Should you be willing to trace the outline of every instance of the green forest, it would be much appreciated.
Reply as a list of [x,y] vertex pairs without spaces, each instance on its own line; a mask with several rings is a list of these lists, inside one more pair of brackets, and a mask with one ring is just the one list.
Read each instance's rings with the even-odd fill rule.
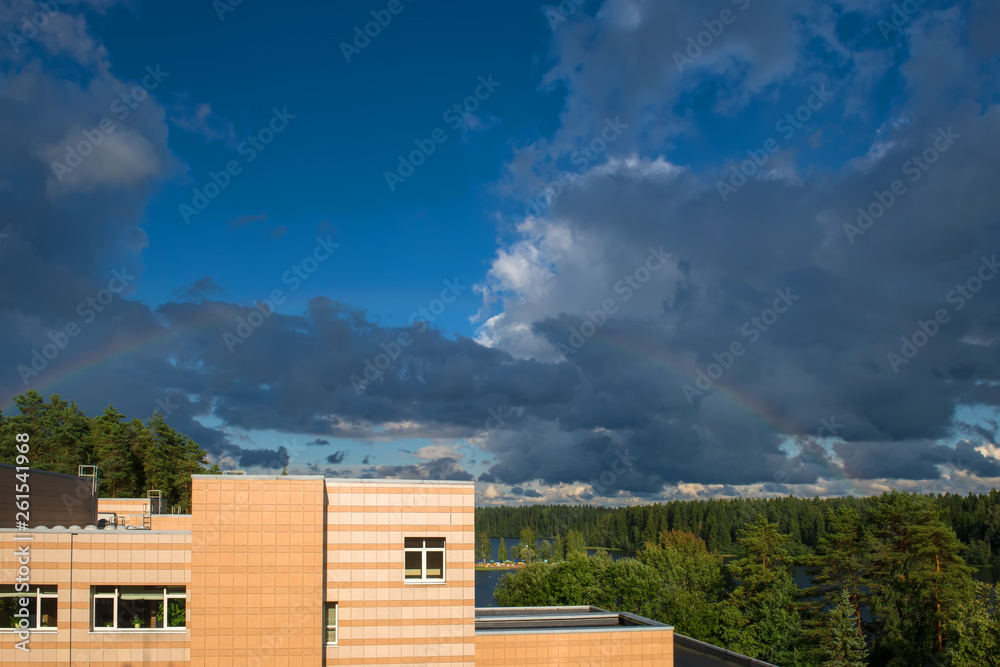
[[[789,536],[789,549],[793,557],[811,553],[818,548],[830,530],[835,515],[841,508],[852,508],[864,516],[870,516],[880,499],[874,497],[800,498],[790,497],[747,499],[678,500],[662,503],[615,508],[607,507],[548,505],[484,507],[476,508],[475,529],[492,537],[516,537],[525,528],[531,528],[538,536],[551,539],[572,529],[582,533],[588,546],[637,552],[648,542],[657,540],[664,531],[691,532],[704,541],[711,552],[728,555],[737,553],[739,532],[761,516],[778,525],[780,531]],[[962,555],[968,564],[976,566],[1000,565],[1000,490],[986,494],[925,496],[962,543]]]
[[[997,587],[973,579],[973,565],[996,564],[1000,543],[1000,494],[995,490],[988,495],[930,496],[894,492],[868,498],[677,501],[663,504],[617,508],[548,506],[476,508],[477,557],[487,536],[521,536],[517,556],[529,565],[503,576],[494,597],[501,606],[588,605],[639,614],[674,626],[677,632],[785,667],[921,667],[928,665],[959,667],[1000,667],[1000,613]],[[583,545],[628,550],[629,557],[613,560],[604,552],[588,557]],[[794,578],[795,568],[812,573],[813,587],[799,587]],[[555,539],[533,546],[535,534]]]
[[14,464],[16,459],[15,436],[19,433],[30,434],[29,467],[71,475],[77,475],[79,465],[98,465],[101,496],[121,498],[145,497],[147,489],[160,489],[166,507],[179,507],[183,514],[191,510],[191,474],[220,472],[217,466],[207,467],[205,452],[190,438],[172,429],[158,412],[143,421],[137,418],[128,419],[111,405],[98,416],[90,418],[73,402],[67,402],[58,394],[51,395],[48,401],[35,390],[14,398],[19,413],[8,415],[0,414],[0,463]]

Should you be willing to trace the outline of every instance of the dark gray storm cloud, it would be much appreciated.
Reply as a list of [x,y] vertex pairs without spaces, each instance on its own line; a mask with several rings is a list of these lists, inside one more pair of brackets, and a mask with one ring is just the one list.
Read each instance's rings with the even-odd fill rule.
[[454,458],[444,457],[419,464],[392,466],[375,466],[368,472],[373,476],[389,478],[472,481],[474,477],[459,466]]
[[257,467],[273,469],[278,469],[286,467],[290,461],[288,451],[282,447],[277,450],[259,449],[243,451],[240,455],[239,464],[242,468],[248,468]]
[[[577,181],[504,247],[497,260],[515,258],[483,280],[498,315],[478,340],[413,330],[413,344],[376,380],[359,392],[349,379],[401,334],[332,294],[311,300],[300,313],[276,313],[232,350],[223,338],[252,307],[227,301],[212,277],[178,288],[174,299],[153,307],[129,297],[142,275],[143,215],[151,192],[179,168],[168,147],[163,110],[152,98],[131,119],[128,165],[94,161],[87,177],[54,182],[49,163],[72,129],[96,125],[121,83],[110,76],[52,75],[33,62],[4,70],[0,94],[0,285],[0,388],[7,397],[31,388],[64,393],[94,414],[110,403],[131,416],[159,412],[217,457],[245,467],[279,469],[295,462],[287,447],[258,448],[232,432],[260,430],[307,437],[313,446],[390,437],[480,440],[493,463],[477,481],[506,486],[520,498],[538,498],[531,484],[588,484],[580,499],[609,498],[621,492],[652,498],[669,484],[718,484],[722,495],[736,495],[738,485],[763,484],[774,494],[817,483],[836,465],[854,480],[936,480],[950,467],[980,478],[1000,477],[999,464],[976,449],[996,440],[997,424],[955,424],[958,407],[1000,408],[1000,277],[969,290],[1000,253],[1000,121],[995,60],[982,60],[974,76],[953,63],[997,53],[981,23],[966,34],[963,7],[915,22],[905,38],[913,51],[871,37],[884,3],[843,22],[825,3],[795,2],[760,7],[686,78],[679,75],[671,53],[705,17],[697,4],[639,2],[641,21],[632,28],[625,2],[607,1],[603,13],[557,32],[547,83],[566,87],[566,107],[555,136],[535,147],[535,159],[517,161],[504,188],[531,187],[616,113],[631,125]],[[775,99],[826,82],[839,91],[828,111],[835,120],[811,137],[815,160],[799,163],[797,148],[776,158],[766,176],[751,179],[725,202],[716,185],[733,156],[711,154],[711,141],[698,138],[698,114],[736,112],[754,95]],[[950,143],[881,217],[853,232],[860,215],[904,174],[904,165],[943,137]],[[361,476],[472,480],[463,460],[447,456],[409,465],[372,466],[366,455]],[[838,123],[868,115],[876,91],[898,80],[910,92],[879,97],[892,121],[859,137],[838,131]],[[33,374],[20,372],[68,321],[79,323],[81,334]],[[661,247],[671,254],[628,298],[615,287]],[[671,145],[692,138],[705,142],[704,156],[671,163]],[[838,438],[831,451],[806,457],[788,448],[818,436]],[[807,27],[829,48],[829,63],[803,52]],[[835,27],[856,20],[869,27],[866,35],[838,37]],[[501,406],[523,406],[516,419],[486,426]],[[100,311],[85,304],[112,285],[123,286]],[[976,4],[979,20],[995,26],[998,14]],[[602,320],[594,315],[611,298],[619,309]],[[267,220],[262,213],[232,222],[236,227]],[[722,80],[731,85],[718,98],[705,97]],[[347,451],[339,449],[326,462],[342,465]],[[538,273],[511,274],[536,260]],[[312,465],[325,475],[358,474]]]

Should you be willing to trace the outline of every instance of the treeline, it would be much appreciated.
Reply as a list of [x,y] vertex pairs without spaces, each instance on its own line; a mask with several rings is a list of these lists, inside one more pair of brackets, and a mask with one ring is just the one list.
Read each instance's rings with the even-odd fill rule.
[[[664,531],[681,531],[693,533],[705,542],[709,551],[724,554],[735,554],[739,532],[762,516],[789,536],[791,553],[798,555],[814,551],[828,534],[834,517],[841,509],[850,508],[867,515],[878,502],[877,498],[833,498],[829,499],[784,497],[767,499],[719,499],[669,502],[618,508],[550,505],[485,507],[476,509],[476,529],[492,537],[510,537],[518,535],[525,528],[531,528],[541,537],[553,538],[572,529],[580,531],[589,546],[619,549],[635,553],[648,541],[656,541]],[[994,490],[987,494],[926,496],[964,545],[963,554],[970,565],[1000,564],[1000,491]]]
[[76,476],[80,465],[97,465],[99,470],[100,496],[105,497],[145,497],[148,489],[160,489],[165,507],[180,506],[182,513],[191,511],[191,474],[219,472],[217,465],[207,468],[206,453],[190,438],[172,429],[158,412],[143,421],[137,418],[128,419],[111,405],[100,415],[92,418],[83,413],[74,402],[67,402],[58,394],[51,395],[48,402],[35,390],[14,398],[19,414],[5,415],[0,411],[0,462],[14,464],[17,457],[15,435],[28,432],[30,438],[29,465],[34,468]]
[[[739,529],[732,559],[710,550],[703,539],[690,531],[666,530],[637,550],[635,557],[613,561],[605,555],[588,557],[577,550],[551,564],[535,562],[502,578],[494,595],[501,606],[588,605],[639,614],[674,626],[677,632],[785,667],[923,667],[927,665],[958,667],[1000,667],[1000,589],[976,581],[961,555],[962,547],[936,498],[895,492],[869,499],[864,505],[843,504],[833,508],[813,555],[795,558],[793,537],[761,513]],[[815,586],[801,590],[793,578],[793,565],[811,565]]]

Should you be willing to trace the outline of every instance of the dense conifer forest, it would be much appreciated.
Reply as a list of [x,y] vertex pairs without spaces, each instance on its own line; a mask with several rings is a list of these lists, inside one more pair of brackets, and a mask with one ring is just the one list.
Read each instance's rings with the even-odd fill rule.
[[205,453],[191,438],[172,429],[158,412],[143,421],[137,418],[128,419],[111,405],[98,416],[90,418],[73,402],[68,402],[56,393],[47,400],[34,390],[14,398],[19,413],[8,415],[0,414],[0,463],[15,464],[15,434],[28,433],[30,437],[30,467],[71,475],[77,475],[79,465],[97,465],[99,469],[100,493],[102,497],[145,497],[147,490],[158,489],[162,492],[165,508],[179,507],[181,512],[190,512],[192,474],[218,472],[218,466],[207,467]]
[[[582,532],[588,546],[637,552],[647,541],[656,541],[663,531],[689,531],[704,541],[711,552],[731,555],[738,549],[738,532],[761,516],[776,524],[781,532],[788,535],[791,552],[795,555],[809,553],[817,548],[828,533],[838,511],[849,507],[867,516],[878,503],[878,498],[789,498],[743,499],[678,500],[662,503],[614,508],[607,507],[546,505],[483,507],[476,509],[476,529],[492,537],[516,537],[525,528],[530,528],[540,537],[553,538],[558,534],[565,535],[571,529]],[[963,544],[963,556],[970,565],[982,566],[1000,563],[1000,491],[994,490],[987,494],[925,496]]]

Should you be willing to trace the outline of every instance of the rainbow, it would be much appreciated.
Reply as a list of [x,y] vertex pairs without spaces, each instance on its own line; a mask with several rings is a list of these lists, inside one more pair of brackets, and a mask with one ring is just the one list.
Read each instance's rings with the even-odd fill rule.
[[[20,380],[20,373],[16,374],[18,379],[16,385],[3,388],[0,394],[10,398],[3,407],[4,413],[17,409],[12,397],[33,389],[46,396],[62,384],[76,379],[99,367],[124,360],[141,351],[153,348],[169,341],[184,333],[208,329],[233,321],[233,316],[230,312],[223,315],[210,314],[202,316],[181,327],[160,327],[159,331],[125,337],[113,337],[90,354],[77,356],[70,360],[63,359],[62,353],[51,360],[46,368],[39,372],[38,376],[29,378],[27,387]],[[30,367],[30,359],[19,363]],[[207,309],[202,309],[201,313],[212,313]],[[72,350],[72,340],[67,349]],[[34,349],[41,349],[40,345]]]
[[[19,388],[9,387],[3,393],[11,398],[3,409],[7,414],[16,408],[12,397],[29,389],[34,389],[45,395],[60,385],[78,378],[99,367],[124,360],[141,351],[153,348],[186,333],[213,328],[232,321],[232,312],[222,316],[214,315],[202,317],[181,327],[165,327],[161,331],[141,336],[113,339],[90,355],[79,356],[72,363],[60,364],[60,356],[53,359],[48,367],[39,373],[39,383]],[[670,355],[664,350],[639,337],[621,332],[599,331],[590,339],[590,344],[604,344],[624,354],[663,369],[685,383],[695,386],[697,376],[688,369],[689,365]],[[717,383],[708,391],[720,396],[776,433],[788,437],[799,429],[778,415],[761,402],[724,384]],[[863,495],[842,469],[823,457],[813,457],[813,461],[828,472],[828,478],[841,482],[855,495]]]
[[[670,355],[664,350],[639,337],[621,332],[599,331],[590,341],[597,340],[627,355],[665,370],[675,376],[681,381],[694,387],[698,376],[687,368],[691,366]],[[778,434],[788,437],[799,430],[795,425],[776,414],[765,405],[753,397],[743,394],[724,384],[716,382],[706,394],[713,393],[722,397],[730,403],[751,416]],[[853,495],[868,495],[859,491],[853,480],[840,468],[824,457],[813,456],[813,461],[827,471],[827,478],[843,483]],[[682,385],[678,386],[679,394]]]

